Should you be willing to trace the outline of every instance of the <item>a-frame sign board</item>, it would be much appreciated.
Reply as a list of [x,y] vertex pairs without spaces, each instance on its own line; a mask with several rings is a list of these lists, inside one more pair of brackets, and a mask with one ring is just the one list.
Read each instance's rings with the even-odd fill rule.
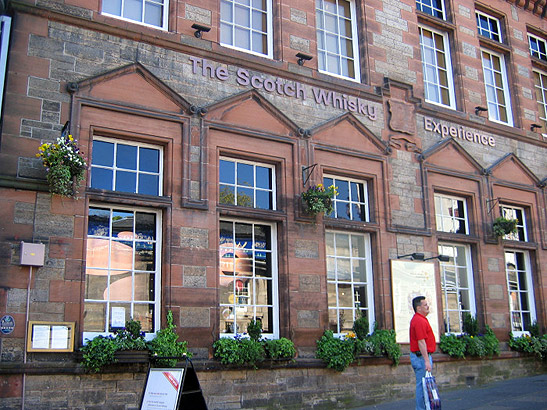
[[207,406],[195,371],[192,362],[186,357],[181,358],[165,357],[167,359],[186,359],[184,368],[149,368],[141,403],[141,410],[154,410],[158,409],[181,410],[207,410]]

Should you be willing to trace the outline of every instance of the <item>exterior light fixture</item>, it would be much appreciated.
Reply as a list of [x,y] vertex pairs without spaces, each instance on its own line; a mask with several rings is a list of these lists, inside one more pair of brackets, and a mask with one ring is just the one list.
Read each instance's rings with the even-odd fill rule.
[[295,54],[298,59],[297,61],[298,65],[303,66],[305,62],[310,60],[314,57],[313,56],[302,53],[298,52],[300,53]]
[[195,23],[190,27],[196,30],[194,34],[195,37],[197,38],[201,38],[202,36],[202,32],[208,32],[212,29],[210,27],[201,25],[196,23]]
[[448,262],[450,259],[451,258],[447,255],[438,255],[436,256],[435,256],[424,259],[425,261],[433,259],[437,259],[442,262]]
[[424,260],[425,255],[423,254],[425,253],[410,253],[412,254],[400,255],[402,256],[397,256],[397,259],[399,259],[410,256],[412,260]]
[[542,125],[537,124],[533,123],[532,125],[531,123],[531,131],[534,132],[536,128],[537,128],[541,129],[542,127]]
[[478,106],[476,106],[475,109],[475,115],[480,115],[481,111],[482,112],[488,111],[488,109],[484,107]]

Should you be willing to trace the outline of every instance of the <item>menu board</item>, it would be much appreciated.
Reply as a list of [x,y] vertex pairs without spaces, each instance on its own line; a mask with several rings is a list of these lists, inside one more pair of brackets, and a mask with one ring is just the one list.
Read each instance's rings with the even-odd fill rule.
[[30,352],[72,352],[74,345],[74,322],[55,322],[33,321],[29,321],[28,328],[27,351]]
[[177,405],[179,400],[179,394],[182,387],[184,368],[150,368],[141,406],[141,410],[169,409],[173,410],[177,409]]
[[435,271],[434,264],[429,262],[423,262],[403,260],[391,260],[391,270],[394,320],[394,324],[396,333],[396,339],[398,343],[410,343],[409,333],[410,321],[414,313],[412,302],[413,298],[417,296],[425,296],[430,307],[429,315],[427,317],[433,330],[436,340],[439,341],[439,331]]

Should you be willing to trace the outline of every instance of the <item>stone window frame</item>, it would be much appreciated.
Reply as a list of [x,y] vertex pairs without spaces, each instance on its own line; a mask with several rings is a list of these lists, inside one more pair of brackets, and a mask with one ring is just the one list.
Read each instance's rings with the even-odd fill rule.
[[[221,0],[219,7],[219,42],[222,46],[271,59],[273,58],[273,0],[265,0],[265,9],[256,8],[253,4],[245,5],[240,2],[237,3],[233,0]],[[266,50],[261,52],[253,50],[253,34],[261,36],[266,36]],[[236,44],[236,29],[243,31],[250,34],[248,47],[243,46]],[[266,27],[261,27],[257,28],[253,23],[253,15],[261,15],[257,13],[263,13],[266,17]],[[248,20],[245,25],[240,24],[236,24],[236,6],[241,12],[246,11]],[[223,33],[229,28],[230,40],[225,39],[226,34]],[[225,16],[229,7],[231,14],[230,20]]]
[[[434,198],[435,212],[436,230],[440,232],[445,232],[466,235],[470,235],[469,224],[469,216],[466,198],[444,194],[445,193],[435,193]],[[452,205],[459,205],[461,202],[461,207],[457,206],[458,209],[463,209],[464,215],[463,217],[443,213],[443,206],[439,207],[438,200],[447,199],[452,201]],[[460,229],[455,229],[456,223],[463,221],[465,232],[456,232]],[[454,229],[445,228],[445,220],[451,220]],[[453,207],[449,209],[455,209]]]
[[[373,269],[371,249],[371,240],[370,233],[363,233],[333,229],[326,229],[325,234],[326,260],[327,288],[327,301],[329,316],[329,329],[333,331],[337,336],[342,336],[352,330],[351,326],[347,326],[343,329],[340,322],[340,312],[352,312],[351,325],[358,318],[357,313],[359,311],[365,312],[369,323],[369,331],[373,330],[375,320],[374,297]],[[340,306],[339,285],[349,286],[353,296],[355,286],[363,287],[366,294],[367,307],[357,306],[354,296],[352,299],[352,306]],[[363,238],[364,249],[362,249],[364,256],[355,256],[351,252],[347,255],[337,255],[336,250],[336,239],[337,235],[341,235],[348,236],[348,249],[351,251],[353,244],[352,237],[358,237]],[[348,280],[339,280],[337,265],[333,262],[338,259],[339,260],[344,259],[349,261],[349,270],[350,276]],[[365,270],[365,281],[353,281],[353,269],[355,261],[363,261]],[[329,252],[329,235],[333,236],[333,252]],[[336,324],[330,320],[335,315],[336,319]],[[331,290],[334,285],[334,292]]]
[[[237,202],[238,196],[234,195],[235,204],[230,204],[221,202],[221,186],[232,187],[237,193],[238,187],[253,190],[253,206],[248,208],[256,209],[277,210],[277,183],[276,168],[274,165],[260,162],[234,158],[226,156],[219,156],[219,183],[218,182],[219,196],[218,203],[224,205],[230,205],[244,208],[244,206],[238,205]],[[253,186],[242,185],[238,185],[237,174],[237,164],[253,165]],[[235,163],[234,172],[235,170],[234,183],[224,182],[220,181],[221,176],[220,175],[221,161],[231,162]],[[270,184],[271,188],[266,188],[257,186],[257,167],[266,168],[271,170],[271,177]],[[269,192],[271,196],[271,208],[261,208],[256,206],[257,202],[257,192]]]
[[5,84],[6,72],[11,28],[11,17],[3,15],[0,18],[0,118],[3,107],[4,88]]
[[[451,52],[448,32],[435,29],[429,26],[419,25],[420,51],[422,66],[424,89],[424,98],[427,103],[455,110],[456,108],[456,92],[454,79],[454,75],[452,69]],[[442,38],[443,51],[436,47],[432,49],[436,61],[427,61],[423,58],[426,54],[424,51],[425,45],[422,40],[424,31],[429,31],[434,39],[436,36]],[[428,84],[434,87],[435,94],[438,94],[439,101],[429,97]],[[446,85],[443,85],[439,77],[439,71],[445,71],[446,75]],[[433,67],[435,79],[429,79],[427,66]],[[444,64],[439,64],[437,59],[440,52],[445,58]],[[442,97],[442,89],[447,90],[448,96],[448,101]]]
[[[438,247],[438,251],[440,255],[445,255],[450,257],[448,262],[439,262],[443,319],[446,333],[459,334],[463,333],[463,314],[467,312],[474,317],[476,316],[476,309],[472,261],[470,245],[447,242],[439,242]],[[457,306],[452,308],[448,307],[448,294],[456,295]],[[454,279],[452,287],[447,286],[447,274],[450,270],[454,273]],[[457,322],[456,330],[451,325],[451,320],[455,315]],[[465,292],[467,292],[467,308],[462,307]],[[465,268],[465,278],[461,278],[460,274]],[[458,253],[464,251],[463,257]],[[467,286],[464,285],[467,281]]]
[[517,233],[511,233],[503,236],[503,240],[511,240],[524,242],[528,242],[528,236],[526,220],[526,211],[524,208],[505,204],[500,204],[500,214],[507,219],[517,219]]
[[[533,34],[529,33],[528,34],[529,51],[531,56],[547,63],[547,40]],[[532,47],[534,42],[537,46],[536,48]]]
[[[334,211],[329,215],[325,215],[328,217],[347,220],[365,222],[370,222],[370,215],[368,193],[368,182],[364,180],[344,177],[340,177],[335,175],[325,174],[323,177],[323,184],[326,189],[331,185],[335,185],[340,193],[340,188],[338,182],[347,182],[350,186],[349,193],[349,198],[348,200],[340,198],[340,194],[332,198]],[[352,193],[351,184],[355,184],[362,187],[363,193],[363,198],[353,198]],[[340,217],[338,211],[338,205],[345,204],[349,207],[350,218],[346,218]],[[364,216],[364,219],[357,219],[353,217],[354,213],[354,206],[362,207],[362,212]]]
[[[318,71],[328,75],[348,80],[360,82],[360,70],[359,39],[357,25],[357,8],[354,0],[327,0],[331,2],[335,2],[336,10],[339,10],[338,3],[343,1],[349,4],[350,17],[342,16],[326,10],[324,4],[326,0],[320,0],[320,2],[316,2],[315,12],[316,16],[317,60],[318,58]],[[340,18],[350,22],[351,26],[351,38],[343,34],[340,29],[339,24]],[[336,20],[336,31],[327,31],[325,21],[326,14],[330,16]],[[351,51],[354,55],[349,57],[349,53],[342,54],[342,40],[351,40]],[[336,41],[336,52],[327,49],[327,34]],[[338,61],[336,70],[329,69],[328,60],[329,55]],[[344,64],[344,60],[347,64],[347,74],[343,74]],[[323,5],[322,9],[316,8],[319,3]],[[353,76],[349,72],[353,68]],[[349,65],[350,61],[354,61],[352,65]]]
[[[237,309],[247,309],[250,307],[253,309],[252,318],[256,320],[257,316],[256,311],[256,307],[271,307],[272,311],[272,316],[271,318],[273,331],[269,332],[263,331],[262,337],[268,339],[278,339],[280,334],[279,315],[280,306],[279,297],[279,282],[278,250],[277,243],[278,239],[277,226],[276,222],[269,222],[253,219],[232,218],[226,217],[219,217],[219,238],[220,236],[220,222],[229,222],[233,224],[235,233],[235,224],[247,224],[252,225],[254,238],[254,227],[258,225],[270,227],[271,245],[269,252],[271,255],[271,279],[263,278],[262,279],[271,281],[271,294],[267,296],[271,299],[271,304],[259,305],[252,300],[246,299],[250,303],[238,304],[236,297],[241,297],[236,292],[236,275],[222,275],[222,265],[225,252],[231,252],[233,258],[232,262],[227,261],[230,266],[235,270],[239,260],[244,261],[245,259],[236,258],[239,247],[233,240],[234,245],[230,247],[222,246],[219,239],[219,308],[220,312],[219,321],[219,337],[233,338],[242,333],[247,333],[247,329],[231,329],[232,331],[222,332],[222,319],[226,320],[233,316],[233,311],[230,312],[230,308]],[[244,243],[240,250],[244,251],[251,251],[252,255],[250,264],[252,273],[249,277],[254,282],[261,277],[256,276],[255,271],[258,265],[255,258],[256,254],[265,251],[252,245],[250,248]],[[229,303],[223,303],[222,296],[222,287],[221,280],[224,279],[228,280],[233,277],[232,281],[234,301]],[[249,298],[254,298],[255,293],[254,290]],[[235,318],[237,326],[237,314]]]
[[536,93],[536,99],[538,106],[538,114],[539,118],[544,124],[544,129],[547,129],[547,72],[536,69],[533,70],[534,82],[534,86]]
[[[160,328],[161,310],[162,246],[162,210],[148,207],[120,205],[121,204],[110,204],[91,202],[88,206],[88,215],[90,209],[102,209],[110,211],[109,223],[110,223],[110,231],[108,235],[89,235],[89,219],[86,237],[86,247],[89,247],[89,243],[90,239],[108,240],[108,244],[109,253],[113,242],[129,242],[147,244],[153,243],[155,246],[154,270],[150,271],[139,270],[142,272],[147,272],[153,274],[154,278],[154,301],[139,301],[135,303],[133,290],[131,300],[116,300],[114,303],[110,298],[110,292],[108,298],[102,300],[98,299],[88,298],[84,290],[84,321],[82,325],[83,340],[85,345],[87,339],[91,340],[95,337],[100,335],[104,336],[113,335],[115,330],[110,327],[111,312],[111,304],[131,303],[131,310],[129,317],[136,319],[133,314],[135,305],[147,305],[154,308],[152,324],[152,331],[148,332],[145,331],[145,339],[150,340],[154,338],[156,333]],[[114,211],[118,211],[150,214],[155,216],[155,239],[139,238],[134,235],[130,236],[119,241],[112,234],[112,215]],[[106,328],[102,331],[85,331],[85,303],[105,304],[107,308],[105,312],[105,319],[104,324]],[[88,266],[90,257],[86,255],[86,270],[91,269],[98,271],[109,271],[117,269],[110,266],[110,255],[108,256],[109,260],[108,267],[92,266]],[[134,262],[131,270],[132,279],[139,269],[135,269]],[[110,283],[110,272],[107,275],[107,286],[106,291],[114,282]],[[117,271],[127,271],[125,267]],[[87,276],[86,278],[86,290],[87,288]],[[132,288],[134,285],[134,281],[132,281]],[[144,325],[142,329],[147,329]]]
[[[113,161],[112,166],[93,164],[94,157],[93,149],[90,167],[90,188],[93,188],[93,178],[94,170],[103,169],[112,171],[112,182],[110,191],[121,192],[126,192],[134,194],[140,194],[139,189],[139,177],[142,175],[156,176],[158,180],[157,194],[153,196],[163,196],[164,151],[162,146],[116,138],[105,137],[94,135],[92,144],[96,141],[114,144]],[[133,146],[137,147],[136,169],[118,167],[116,159],[118,147],[120,145]],[[146,171],[140,170],[139,156],[141,149],[148,149],[157,150],[159,159],[158,172]],[[136,192],[122,191],[116,189],[116,180],[118,172],[136,173]]]
[[[490,121],[510,126],[514,126],[514,122],[508,76],[508,69],[506,63],[506,55],[486,48],[481,48],[481,60],[482,64],[486,98],[488,109],[488,116]],[[501,108],[505,109],[507,119],[505,122],[502,118]],[[496,83],[496,73],[501,77],[501,84]],[[498,100],[498,95],[500,91],[503,95],[503,102]],[[488,89],[495,89],[494,93],[489,93]],[[497,58],[499,69],[495,68]],[[487,60],[490,66],[484,65]],[[496,98],[492,99],[492,95]]]
[[[167,31],[168,30],[169,8],[169,0],[140,0],[143,5],[141,13],[141,19],[139,20],[134,19],[123,16],[124,8],[125,4],[125,0],[116,0],[120,2],[120,14],[116,14],[113,12],[105,12],[104,9],[105,5],[107,2],[103,0],[102,5],[101,14],[118,19],[150,27]],[[158,25],[145,22],[146,4],[158,5],[162,7],[163,11],[161,21],[161,25]]]
[[[446,6],[444,0],[428,0],[424,1],[420,0],[416,0],[416,9],[424,13],[442,20],[447,20]],[[432,4],[436,1],[436,5]]]
[[[478,34],[491,40],[496,42],[503,43],[503,38],[501,28],[501,24],[500,19],[482,11],[476,10],[475,14],[477,22],[477,26]],[[487,28],[483,27],[482,22],[487,24],[491,27]]]
[[[529,330],[525,328],[523,315],[527,313],[530,315],[529,324],[531,325],[537,320],[536,313],[530,255],[529,251],[506,248],[504,251],[505,269],[507,285],[510,321],[510,328],[514,337],[517,337],[530,334]],[[524,297],[529,309],[518,308],[514,304],[513,295],[518,298],[519,294]],[[513,316],[517,314],[521,324],[521,331],[515,326],[518,321],[514,323]],[[521,266],[517,266],[519,263],[519,259],[516,254],[521,254],[520,262]],[[511,280],[510,273],[514,274],[514,280]],[[508,262],[508,255],[514,256]],[[512,264],[515,268],[508,268]],[[521,299],[518,303],[523,303]]]

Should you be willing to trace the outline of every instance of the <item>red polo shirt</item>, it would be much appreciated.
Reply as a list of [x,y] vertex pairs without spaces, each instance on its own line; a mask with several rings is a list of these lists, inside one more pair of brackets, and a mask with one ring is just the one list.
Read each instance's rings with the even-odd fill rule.
[[428,353],[433,353],[436,349],[436,343],[434,335],[431,327],[429,322],[425,316],[419,313],[415,313],[410,323],[410,349],[413,353],[419,351],[418,341],[425,338]]

